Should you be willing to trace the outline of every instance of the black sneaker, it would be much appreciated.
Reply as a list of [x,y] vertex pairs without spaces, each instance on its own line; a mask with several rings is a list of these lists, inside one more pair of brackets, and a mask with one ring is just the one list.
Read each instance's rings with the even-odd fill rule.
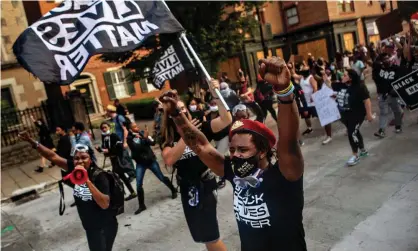
[[226,185],[225,180],[221,180],[217,183],[218,189],[221,189],[225,187]]
[[395,127],[395,133],[401,133],[402,131],[401,127],[397,127],[396,129]]
[[42,173],[44,169],[44,168],[40,166],[39,165],[37,169],[35,169],[35,172]]
[[374,136],[381,138],[384,138],[385,136],[385,132],[384,131],[380,129],[378,132],[374,133]]
[[126,196],[125,201],[128,201],[137,197],[137,194],[135,193],[130,194],[127,198]]
[[313,129],[312,128],[308,128],[301,134],[304,135],[302,136],[307,135],[313,132]]

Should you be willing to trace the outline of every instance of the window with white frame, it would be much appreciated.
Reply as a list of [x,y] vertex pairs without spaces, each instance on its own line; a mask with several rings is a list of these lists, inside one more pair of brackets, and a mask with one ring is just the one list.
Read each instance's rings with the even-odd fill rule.
[[129,69],[117,69],[119,70],[109,71],[104,73],[104,77],[108,93],[111,100],[117,99],[121,99],[126,98],[132,96],[136,93],[132,76],[133,76]]
[[299,23],[299,18],[297,10],[297,6],[290,8],[286,10],[286,14],[288,25],[294,25]]
[[118,71],[114,71],[110,72],[111,80],[112,78],[113,88],[115,92],[116,98],[123,98],[129,96],[127,91],[126,84],[126,78],[124,73],[125,72],[120,70]]

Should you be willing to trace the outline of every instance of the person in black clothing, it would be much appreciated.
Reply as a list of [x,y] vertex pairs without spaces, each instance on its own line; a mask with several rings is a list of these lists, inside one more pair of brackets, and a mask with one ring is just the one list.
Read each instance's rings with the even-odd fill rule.
[[372,74],[373,79],[376,85],[378,95],[380,115],[379,118],[379,130],[374,134],[376,137],[383,138],[385,137],[385,130],[388,124],[389,114],[389,108],[393,112],[395,119],[395,132],[398,133],[402,132],[402,110],[400,105],[398,101],[398,97],[396,93],[392,88],[391,83],[396,80],[400,76],[402,76],[401,70],[398,66],[391,63],[389,55],[385,53],[381,53],[379,57],[374,64]]
[[256,89],[260,89],[259,90],[263,96],[263,98],[261,101],[257,101],[261,108],[264,114],[264,121],[267,117],[267,110],[271,115],[275,121],[277,121],[277,117],[276,112],[273,107],[273,98],[274,94],[271,85],[266,84],[265,81],[257,81],[257,85]]
[[120,103],[119,99],[115,99],[114,101],[114,105],[116,108],[116,113],[119,115],[126,116],[127,114],[127,108],[123,105]]
[[121,140],[116,133],[111,133],[110,126],[109,122],[106,121],[101,123],[100,128],[102,132],[102,144],[100,147],[96,147],[97,151],[104,154],[105,156],[110,158],[112,167],[112,171],[119,175],[121,179],[130,192],[129,196],[124,199],[127,201],[137,197],[137,195],[125,174],[124,169],[126,165],[123,159],[123,144]]
[[[299,119],[297,115],[297,107],[294,101],[293,93],[286,93],[285,97],[279,97],[279,141],[277,145],[277,153],[280,153],[280,157],[276,162],[272,150],[276,145],[276,138],[273,132],[261,123],[249,120],[239,120],[232,125],[230,133],[230,157],[225,157],[212,146],[203,133],[194,126],[183,114],[178,112],[176,99],[170,94],[164,97],[168,112],[177,126],[178,131],[185,143],[196,153],[200,160],[219,176],[224,176],[232,183],[234,194],[234,209],[240,235],[242,251],[270,251],[274,250],[301,251],[307,250],[302,219],[302,212],[304,204],[303,189],[303,177],[304,163],[302,154],[297,140],[299,136]],[[283,59],[273,58],[262,60],[260,70],[262,77],[278,91],[288,88],[290,84],[290,73]]]
[[364,145],[363,138],[360,132],[360,127],[366,118],[369,122],[373,121],[373,118],[371,110],[371,104],[369,92],[366,85],[361,83],[360,76],[353,70],[350,69],[345,71],[342,81],[333,83],[333,89],[335,92],[335,96],[341,116],[341,121],[346,127],[349,140],[353,155],[349,159],[347,163],[350,166],[356,165],[359,162],[360,158],[369,155]]
[[135,122],[131,122],[129,129],[128,127],[129,133],[127,139],[128,144],[132,154],[132,159],[134,159],[136,163],[136,171],[137,191],[138,195],[139,209],[135,211],[135,215],[136,215],[147,209],[144,202],[144,196],[143,181],[146,170],[148,169],[152,171],[156,177],[170,189],[172,194],[172,199],[177,198],[177,191],[173,185],[168,178],[164,176],[161,170],[151,146],[155,145],[155,141],[149,137],[148,129],[143,133],[139,131],[139,128]]
[[[35,120],[33,116],[31,116],[31,119],[35,125],[39,130],[38,134],[39,136],[39,142],[46,147],[52,150],[56,149],[55,148],[53,141],[50,134],[50,131],[45,122],[41,119],[39,119]],[[41,163],[35,171],[41,173],[44,169],[46,165],[46,160],[45,158],[41,156]],[[51,168],[54,164],[52,163],[48,166]]]
[[[216,212],[217,201],[216,194],[217,184],[215,175],[209,169],[197,156],[193,150],[185,145],[184,140],[180,137],[172,116],[165,110],[168,108],[165,104],[162,132],[163,141],[162,148],[162,156],[166,164],[177,169],[177,180],[180,190],[182,204],[186,220],[194,242],[204,243],[209,251],[223,251],[227,249],[224,244],[220,239],[219,229]],[[225,108],[217,97],[213,89],[214,83],[210,83],[210,89],[219,109],[220,117],[210,121],[210,129],[215,133],[220,131],[232,122],[230,114]],[[200,123],[197,119],[192,120],[187,114],[187,110],[183,102],[177,100],[176,104],[179,108],[179,112],[185,116],[187,120],[192,122],[200,127]],[[177,97],[176,93],[171,91],[164,94],[160,99],[164,104],[166,95],[173,95]],[[218,85],[217,81],[211,81],[216,83]]]
[[76,145],[73,159],[65,159],[46,147],[31,138],[27,132],[23,132],[18,135],[23,140],[29,142],[41,155],[65,170],[70,172],[76,169],[86,169],[88,174],[88,180],[83,184],[75,185],[73,193],[79,216],[86,233],[89,249],[91,251],[111,251],[113,246],[114,241],[117,234],[118,224],[115,211],[109,208],[111,204],[110,189],[110,182],[106,173],[100,170],[90,156],[88,147],[84,145]]
[[203,110],[202,109],[200,100],[196,99],[197,98],[192,98],[190,101],[189,106],[188,104],[190,114],[192,117],[192,119],[197,119],[201,122],[206,121],[205,114]]

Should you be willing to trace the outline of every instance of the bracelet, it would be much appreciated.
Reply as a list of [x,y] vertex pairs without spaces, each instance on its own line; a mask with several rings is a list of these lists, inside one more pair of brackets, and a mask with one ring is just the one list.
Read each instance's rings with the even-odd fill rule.
[[291,86],[290,90],[289,90],[285,93],[278,93],[277,96],[280,97],[286,97],[290,95],[294,92],[295,87],[292,85]]
[[295,95],[294,94],[291,100],[284,101],[279,98],[278,99],[279,104],[293,104],[293,103],[295,99]]
[[40,143],[37,141],[35,141],[35,145],[31,147],[34,149],[37,149],[39,147]]
[[293,84],[291,83],[290,83],[287,88],[284,89],[279,91],[273,91],[277,94],[285,94],[286,93],[292,88]]

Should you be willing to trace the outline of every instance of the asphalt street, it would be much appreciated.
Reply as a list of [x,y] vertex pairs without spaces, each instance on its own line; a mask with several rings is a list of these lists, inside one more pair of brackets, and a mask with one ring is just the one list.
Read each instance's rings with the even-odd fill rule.
[[[400,251],[413,251],[418,249],[418,126],[417,122],[418,112],[405,112],[403,133],[395,135],[393,127],[387,129],[387,138],[377,139],[372,135],[377,129],[377,120],[371,123],[364,123],[361,130],[370,154],[354,167],[347,167],[345,163],[350,155],[350,149],[344,127],[337,121],[333,126],[333,141],[327,145],[321,145],[324,132],[316,120],[313,133],[304,139],[306,143],[302,148],[305,161],[304,187],[305,195],[304,223],[308,250],[339,250],[355,251],[359,250]],[[85,234],[75,208],[68,208],[63,216],[58,216],[59,194],[57,189],[43,194],[39,198],[19,205],[13,204],[2,205],[2,251],[84,251],[88,250]],[[115,251],[180,251],[194,251],[205,250],[204,245],[194,243],[188,230],[179,199],[172,200],[168,189],[155,178],[151,172],[147,172],[144,185],[148,210],[136,216],[132,214],[137,208],[137,201],[133,200],[126,203],[124,215],[119,216],[119,230],[114,247]],[[239,250],[239,237],[233,212],[232,189],[229,183],[224,189],[218,191],[218,218],[222,237],[229,250]],[[70,188],[65,189],[67,206],[73,202]],[[270,119],[267,126],[277,131],[274,121]],[[373,101],[374,112],[378,113],[375,97]],[[374,86],[369,84],[369,89],[374,93]],[[304,121],[300,128],[305,129]]]

